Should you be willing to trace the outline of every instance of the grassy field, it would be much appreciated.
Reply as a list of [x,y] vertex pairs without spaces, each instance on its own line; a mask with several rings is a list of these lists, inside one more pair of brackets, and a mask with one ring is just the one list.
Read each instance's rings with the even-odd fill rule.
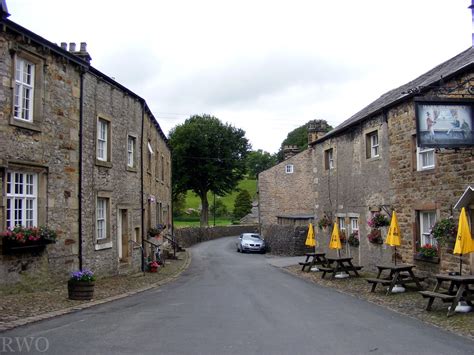
[[[200,224],[199,216],[180,216],[178,217],[174,217],[174,227],[177,228],[199,226]],[[252,197],[252,199],[256,198],[257,180],[245,179],[239,183],[238,188],[247,190]],[[234,201],[239,191],[235,191],[225,196],[216,196],[216,200],[218,199],[222,201],[230,213],[234,210]],[[201,202],[199,197],[192,192],[187,191],[185,209],[192,208],[197,210],[200,206]],[[229,225],[233,223],[230,218],[216,217],[215,225]],[[214,197],[213,193],[208,193],[208,200],[210,207],[213,203]],[[211,213],[209,213],[209,226],[214,226],[214,219]]]
[[[249,192],[253,200],[256,196],[257,182],[256,180],[244,179],[239,183],[238,188],[247,190]],[[186,197],[186,208],[191,208],[198,209],[200,206],[200,198],[192,192],[188,190]],[[234,192],[225,196],[216,196],[216,198],[222,201],[226,206],[229,211],[232,211],[234,207],[234,201],[239,191],[234,191]],[[214,197],[212,193],[208,193],[208,197],[209,205],[212,205]]]
[[[200,219],[198,216],[194,217],[190,216],[187,216],[183,217],[175,217],[174,220],[174,227],[176,228],[195,227],[199,227],[200,225]],[[231,220],[229,219],[224,218],[216,217],[215,224],[216,226],[220,226],[231,225]],[[209,216],[209,226],[213,226],[214,224],[214,220],[212,216],[213,215]]]

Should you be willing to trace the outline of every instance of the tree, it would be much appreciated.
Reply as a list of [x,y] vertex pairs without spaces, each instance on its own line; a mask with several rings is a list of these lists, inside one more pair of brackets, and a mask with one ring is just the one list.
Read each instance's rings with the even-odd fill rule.
[[217,195],[222,196],[234,190],[246,171],[245,161],[250,147],[244,131],[227,124],[223,124],[218,118],[208,115],[195,115],[187,119],[184,123],[172,129],[169,136],[169,141],[172,151],[173,183],[173,195],[191,190],[199,196],[202,208],[200,222],[201,226],[208,226],[209,205],[207,195],[209,191]]
[[260,149],[256,151],[251,151],[248,156],[246,164],[247,166],[247,170],[249,177],[255,179],[259,173],[268,169],[277,164],[277,160],[276,155],[272,155],[269,153]]
[[[308,124],[313,121],[309,121],[309,122],[299,127],[288,133],[286,138],[281,144],[279,152],[277,154],[277,159],[279,163],[284,160],[283,150],[284,146],[290,145],[294,145],[298,147],[301,151],[305,150],[308,146]],[[328,132],[333,128],[327,124],[326,132]],[[320,121],[327,122],[322,120]]]
[[234,202],[234,207],[233,216],[235,220],[239,220],[246,215],[251,212],[252,206],[252,200],[250,194],[247,190],[241,190],[237,196]]
[[173,216],[179,216],[183,214],[186,206],[186,194],[184,193],[173,194]]

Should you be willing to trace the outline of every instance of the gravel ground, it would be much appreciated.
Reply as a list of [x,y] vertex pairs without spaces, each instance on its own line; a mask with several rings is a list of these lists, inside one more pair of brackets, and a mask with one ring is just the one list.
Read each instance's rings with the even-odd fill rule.
[[0,332],[12,328],[54,316],[68,313],[130,295],[161,285],[177,277],[189,265],[190,257],[187,252],[177,253],[178,260],[167,260],[165,267],[159,269],[158,273],[142,273],[131,275],[110,277],[95,280],[94,299],[89,301],[68,300],[67,282],[55,283],[32,283],[29,288],[7,287],[0,288]]
[[425,310],[428,300],[423,298],[416,290],[407,286],[407,292],[386,295],[386,289],[378,284],[374,294],[370,292],[370,286],[365,279],[367,277],[375,277],[376,274],[362,273],[360,278],[349,277],[351,278],[330,280],[321,278],[321,273],[315,272],[302,272],[300,266],[291,266],[286,268],[290,273],[325,287],[336,289],[336,290],[373,303],[405,315],[412,317],[474,340],[474,312],[466,313],[458,313],[447,318],[446,314],[448,305],[443,303],[439,300],[435,300],[431,312]]

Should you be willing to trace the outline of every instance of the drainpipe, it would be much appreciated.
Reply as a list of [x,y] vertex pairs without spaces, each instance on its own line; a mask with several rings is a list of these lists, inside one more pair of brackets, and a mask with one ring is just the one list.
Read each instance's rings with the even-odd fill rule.
[[79,173],[79,183],[78,204],[79,212],[78,221],[79,225],[78,236],[78,241],[79,243],[78,248],[79,270],[83,270],[83,250],[82,245],[83,241],[82,234],[82,198],[83,194],[82,175],[82,162],[83,150],[83,110],[84,98],[83,100],[84,92],[84,78],[85,70],[81,70],[80,79],[80,88],[79,127]]
[[144,131],[145,109],[145,103],[143,99],[142,104],[142,114],[141,137],[140,152],[141,170],[140,168],[141,174],[141,216],[142,238],[142,246],[141,250],[142,256],[141,269],[143,273],[145,270],[145,257],[144,250],[145,246],[144,242],[145,234],[145,226],[144,215],[145,211],[144,204],[144,166],[143,159]]

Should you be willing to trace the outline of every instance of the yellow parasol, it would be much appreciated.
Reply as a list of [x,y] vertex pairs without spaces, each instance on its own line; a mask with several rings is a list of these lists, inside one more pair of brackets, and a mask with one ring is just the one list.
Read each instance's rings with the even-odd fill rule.
[[456,240],[455,246],[452,254],[460,254],[460,276],[462,273],[462,258],[463,254],[468,254],[474,251],[474,244],[469,227],[467,216],[466,212],[464,207],[463,207],[460,215]]
[[401,238],[400,227],[399,229],[396,213],[397,212],[393,211],[390,225],[387,237],[385,241],[386,244],[394,247],[395,252],[394,261],[396,265],[396,257],[397,259],[396,251],[396,247],[401,245]]
[[330,249],[334,249],[338,250],[338,256],[340,252],[340,249],[342,249],[342,245],[341,243],[339,230],[338,225],[337,223],[334,223],[334,227],[332,232],[330,241],[329,246]]
[[310,223],[308,229],[307,237],[305,243],[306,246],[311,247],[315,247],[316,245],[314,230],[312,223]]

